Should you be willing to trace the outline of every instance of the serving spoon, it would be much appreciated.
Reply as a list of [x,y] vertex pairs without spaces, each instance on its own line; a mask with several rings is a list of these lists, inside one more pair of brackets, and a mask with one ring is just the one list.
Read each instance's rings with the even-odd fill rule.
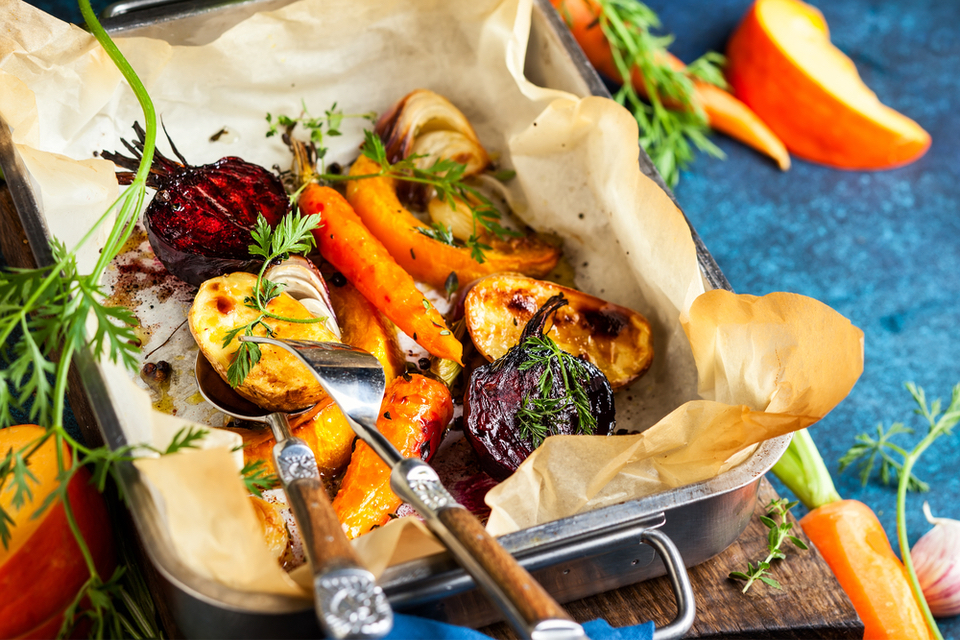
[[520,636],[534,640],[580,640],[588,638],[584,631],[528,572],[487,532],[476,518],[447,492],[433,468],[417,458],[406,458],[376,427],[386,384],[383,367],[373,355],[345,344],[280,339],[256,336],[239,336],[241,341],[272,345],[286,349],[309,368],[325,391],[338,405],[358,437],[370,446],[391,470],[391,489],[418,511],[427,525],[504,614],[507,620]]
[[292,435],[287,414],[267,411],[242,397],[222,379],[202,353],[198,353],[195,372],[200,393],[209,403],[222,412],[237,419],[265,424],[270,427],[276,441],[273,451],[274,465],[304,543],[305,552],[313,570],[315,608],[320,625],[328,637],[372,639],[384,637],[391,629],[393,622],[392,609],[372,573],[364,568],[343,531],[321,480],[314,453],[304,441]]

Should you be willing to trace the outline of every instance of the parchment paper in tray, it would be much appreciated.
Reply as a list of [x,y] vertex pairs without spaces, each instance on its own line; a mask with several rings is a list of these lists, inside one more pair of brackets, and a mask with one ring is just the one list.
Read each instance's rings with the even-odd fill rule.
[[[814,301],[785,293],[760,299],[704,290],[688,226],[665,193],[639,172],[636,124],[630,115],[611,101],[537,88],[521,77],[532,10],[530,0],[440,0],[419,2],[306,0],[243,22],[209,45],[188,48],[145,39],[121,39],[118,43],[146,83],[169,134],[187,159],[198,165],[232,154],[266,166],[289,166],[289,154],[277,138],[265,138],[265,113],[296,115],[304,103],[316,115],[335,103],[346,113],[381,112],[412,89],[425,86],[449,97],[472,120],[484,145],[518,175],[511,183],[521,218],[536,229],[561,235],[579,288],[644,313],[653,325],[656,355],[651,372],[616,398],[618,426],[646,434],[605,438],[553,438],[491,497],[491,529],[497,533],[712,476],[744,460],[759,440],[812,424],[844,397],[862,370],[862,334],[836,313]],[[17,0],[0,0],[0,111],[13,128],[14,142],[33,176],[51,232],[69,244],[81,236],[117,194],[112,165],[92,158],[95,150],[117,150],[142,115],[129,90],[91,37]],[[256,547],[252,509],[236,508],[239,478],[231,457],[201,450],[139,463],[152,485],[179,553],[193,570],[239,589],[296,593],[286,575]],[[144,408],[145,391],[124,371],[106,361],[102,364],[131,442],[151,441],[170,417]],[[181,289],[163,297],[151,292],[130,299],[144,325],[145,354],[160,346],[170,333],[152,330],[184,318],[190,291]],[[396,550],[393,524],[365,537],[362,547],[377,557],[378,567]],[[361,139],[360,126],[331,141],[330,160],[350,162]],[[83,251],[81,268],[89,268],[98,250],[94,242]],[[181,394],[175,407],[182,418],[191,411]],[[149,252],[141,245],[137,261],[150,262]],[[162,348],[188,349],[174,339]]]

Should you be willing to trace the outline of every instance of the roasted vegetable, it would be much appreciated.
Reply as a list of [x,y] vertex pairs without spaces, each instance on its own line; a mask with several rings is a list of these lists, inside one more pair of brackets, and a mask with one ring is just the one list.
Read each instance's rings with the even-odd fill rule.
[[[224,380],[228,380],[227,373],[240,342],[234,336],[227,340],[233,330],[254,320],[259,312],[244,303],[253,293],[257,278],[252,274],[239,272],[207,280],[200,286],[188,316],[189,327],[202,353]],[[291,354],[281,348],[265,345],[261,349],[262,356],[235,391],[256,404],[271,411],[296,411],[315,404],[326,395],[309,370]],[[296,323],[266,318],[267,322],[275,337],[321,341],[340,341],[323,323]],[[313,318],[304,306],[286,293],[281,292],[268,303],[266,308],[270,313],[289,318]],[[265,335],[266,331],[261,323],[254,330],[256,335]]]
[[562,351],[559,346],[543,333],[548,318],[568,301],[560,294],[549,299],[526,324],[517,344],[495,362],[477,368],[472,373],[465,397],[465,434],[478,455],[482,468],[495,479],[504,479],[512,473],[548,435],[607,434],[613,429],[615,411],[612,389],[602,371],[588,361]]
[[[448,389],[442,382],[414,374],[395,378],[387,387],[377,423],[378,430],[406,457],[418,457],[427,462],[436,451],[443,433],[453,414],[452,400]],[[366,443],[358,442],[333,505],[348,537],[354,538],[386,523],[402,502],[390,488],[390,469]]]
[[618,389],[637,379],[649,368],[653,358],[653,351],[650,324],[639,313],[572,289],[514,274],[496,274],[478,281],[465,296],[464,309],[467,329],[476,348],[490,361],[500,358],[518,342],[526,324],[549,298],[561,293],[567,300],[567,306],[560,308],[553,317],[553,325],[547,333],[564,351],[585,358],[598,367],[608,379],[612,388]]
[[[483,251],[484,263],[476,262],[469,248],[445,243],[425,234],[432,229],[419,220],[402,205],[396,194],[396,181],[390,178],[380,177],[349,182],[347,186],[347,198],[370,232],[378,238],[398,263],[416,279],[442,289],[451,273],[455,273],[460,283],[467,283],[483,276],[502,271],[515,271],[536,276],[544,276],[556,266],[561,253],[558,248],[532,235],[507,239],[484,236],[483,240],[490,248]],[[360,157],[351,168],[351,175],[366,175],[378,172],[379,168],[370,158]]]
[[[357,289],[338,274],[325,274],[324,281],[330,282],[329,297],[341,335],[341,341],[363,349],[377,357],[383,366],[386,379],[391,380],[404,370],[404,358],[396,341],[395,330]],[[291,428],[294,436],[303,439],[314,452],[320,474],[328,479],[343,471],[349,461],[355,434],[332,399],[324,398],[311,410],[291,418]],[[272,451],[275,441],[270,430],[236,429],[243,438],[245,464],[260,460],[273,470]]]
[[[291,417],[291,429],[292,435],[303,440],[314,453],[320,475],[325,478],[331,479],[343,470],[349,462],[355,434],[337,405],[329,397],[325,397],[314,407],[300,415]],[[275,472],[272,456],[272,450],[276,442],[270,430],[262,429],[236,428],[230,429],[242,437],[244,442],[244,461],[246,465],[261,460],[269,471]]]
[[365,226],[346,200],[332,188],[308,184],[300,196],[299,203],[304,215],[321,214],[322,224],[313,234],[322,255],[375,306],[404,332],[434,356],[461,362],[462,346],[446,327],[442,316],[426,299],[417,288],[411,276],[400,267],[381,243]]
[[[156,151],[147,185],[158,190],[142,216],[150,244],[158,258],[173,275],[196,287],[209,278],[257,266],[249,254],[250,234],[259,215],[263,215],[271,226],[276,224],[289,209],[289,199],[280,180],[266,169],[236,157],[226,157],[206,166],[191,166],[169,141],[179,163]],[[144,140],[144,130],[135,124],[136,143],[123,142],[133,157],[105,151],[100,155],[121,167],[135,171],[140,161]],[[121,184],[129,184],[135,175],[131,172],[120,172],[117,177]]]
[[261,526],[265,543],[269,551],[277,560],[281,560],[287,548],[289,540],[289,533],[278,505],[256,496],[250,496],[251,503],[254,508],[258,521]]

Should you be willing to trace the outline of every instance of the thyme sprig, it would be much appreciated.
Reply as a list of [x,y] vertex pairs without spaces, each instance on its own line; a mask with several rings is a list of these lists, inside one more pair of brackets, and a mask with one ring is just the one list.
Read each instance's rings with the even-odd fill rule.
[[[251,233],[254,243],[248,247],[251,255],[263,258],[263,263],[258,273],[252,296],[244,298],[244,305],[258,312],[254,320],[228,330],[224,335],[222,346],[226,348],[241,334],[251,336],[259,326],[271,337],[275,331],[267,319],[300,324],[310,324],[326,321],[325,317],[307,318],[293,318],[277,315],[267,309],[268,303],[282,292],[283,285],[264,279],[265,270],[275,261],[287,259],[291,254],[307,254],[316,244],[311,232],[320,225],[320,216],[303,217],[296,211],[283,217],[274,228],[260,215]],[[262,356],[259,345],[252,342],[241,342],[227,371],[228,383],[234,387],[241,385]]]
[[[776,589],[782,589],[781,583],[770,577],[770,569],[772,561],[785,559],[786,555],[781,549],[784,542],[789,541],[802,550],[807,550],[808,546],[799,538],[789,533],[793,527],[793,523],[787,521],[787,512],[799,503],[782,498],[770,501],[766,508],[767,514],[759,518],[769,530],[767,543],[768,555],[754,567],[751,562],[747,562],[747,572],[734,571],[729,574],[730,578],[747,581],[741,592],[746,593],[751,586],[758,580]],[[780,518],[778,523],[775,518]]]
[[[492,248],[482,240],[487,233],[500,239],[523,235],[501,225],[502,214],[488,197],[468,183],[464,176],[466,165],[450,159],[436,159],[429,167],[421,168],[416,161],[426,156],[414,154],[391,164],[388,158],[383,142],[375,132],[368,129],[364,129],[364,141],[361,147],[361,153],[380,167],[378,172],[360,175],[347,175],[337,172],[325,172],[323,162],[328,150],[323,144],[324,136],[342,135],[339,128],[344,117],[359,117],[375,121],[375,114],[348,116],[338,111],[335,102],[322,118],[276,116],[266,115],[271,126],[266,136],[277,135],[282,127],[286,135],[291,135],[295,126],[300,125],[309,131],[319,169],[312,179],[323,184],[330,184],[384,177],[426,185],[434,189],[438,198],[455,210],[462,205],[470,209],[472,224],[471,236],[463,242],[478,263],[485,262],[485,252]],[[446,244],[455,244],[450,226],[437,223],[431,228],[420,228],[420,233]],[[494,176],[503,183],[516,175],[511,171],[499,171]],[[303,113],[308,113],[304,104]]]
[[[537,395],[527,394],[517,415],[517,423],[522,437],[530,440],[535,448],[540,446],[545,438],[555,432],[563,414],[573,408],[578,418],[577,434],[590,435],[596,431],[596,417],[590,412],[590,402],[582,381],[591,377],[582,360],[564,351],[550,338],[544,335],[533,335],[526,338],[522,346],[529,358],[518,367],[521,372],[542,366],[542,371],[537,383]],[[561,377],[563,391],[559,397],[552,397],[556,375]]]
[[[624,82],[614,95],[614,99],[632,112],[640,127],[640,143],[668,185],[673,188],[679,180],[679,172],[692,161],[695,148],[717,158],[724,157],[722,151],[707,138],[709,128],[705,114],[696,100],[692,79],[696,78],[723,87],[727,86],[719,68],[724,62],[723,56],[714,52],[707,53],[683,70],[677,70],[670,65],[666,51],[673,40],[673,36],[660,36],[652,34],[662,26],[657,14],[644,4],[635,0],[597,0],[598,10],[597,21],[610,47],[616,69]],[[630,80],[634,68],[639,69],[645,83],[646,101],[641,97]]]
[[324,143],[324,138],[341,136],[341,126],[344,119],[351,118],[362,118],[375,124],[377,115],[374,111],[361,114],[345,114],[337,108],[337,102],[333,103],[331,107],[324,111],[323,117],[315,117],[310,114],[305,102],[302,100],[302,110],[300,115],[295,118],[280,114],[275,117],[268,112],[266,116],[269,127],[265,137],[272,137],[279,134],[292,131],[295,126],[299,125],[309,132],[310,141],[315,145],[321,173],[324,173],[324,160],[328,150]]
[[[904,385],[918,407],[913,412],[921,416],[927,425],[926,435],[909,451],[888,442],[889,436],[904,433],[913,433],[911,429],[893,424],[884,439],[881,435],[873,445],[868,445],[863,433],[857,436],[857,444],[844,455],[845,467],[862,458],[861,479],[870,477],[876,455],[881,455],[881,480],[886,484],[889,480],[890,467],[895,468],[897,477],[897,531],[901,557],[907,572],[912,590],[930,629],[935,637],[942,640],[942,635],[923,595],[912,559],[906,525],[906,495],[909,490],[922,486],[913,474],[913,467],[925,451],[940,437],[953,435],[953,428],[960,420],[960,384],[953,386],[950,403],[944,409],[939,398],[928,404],[925,391],[914,383],[908,382]],[[885,448],[902,456],[899,465],[887,460]],[[888,464],[886,478],[883,467],[884,463]]]
[[[412,155],[393,163],[389,162],[384,145],[379,136],[371,130],[364,130],[365,139],[361,149],[364,156],[378,164],[381,170],[377,173],[345,176],[330,174],[319,175],[321,179],[330,181],[357,180],[385,177],[427,185],[434,189],[438,198],[455,210],[462,205],[468,207],[471,212],[472,228],[470,237],[464,241],[465,246],[470,249],[472,258],[482,264],[485,260],[484,252],[492,248],[482,240],[486,232],[500,239],[520,236],[518,232],[502,226],[500,212],[488,197],[467,183],[463,176],[467,166],[450,159],[438,158],[428,168],[418,168],[416,161],[424,156]],[[426,228],[423,233],[437,239],[453,236],[448,226],[436,225],[445,229],[432,235]]]

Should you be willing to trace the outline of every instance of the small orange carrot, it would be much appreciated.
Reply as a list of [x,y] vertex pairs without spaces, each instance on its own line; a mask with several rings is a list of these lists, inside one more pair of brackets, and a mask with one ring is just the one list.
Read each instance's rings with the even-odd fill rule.
[[[406,457],[417,457],[427,461],[435,453],[443,433],[453,414],[453,405],[449,390],[442,382],[419,375],[414,374],[395,378],[387,387],[377,423],[378,430]],[[352,539],[386,523],[403,501],[390,489],[390,469],[367,444],[358,441],[337,495],[332,503],[348,537]]]
[[[346,197],[367,228],[379,239],[402,267],[416,279],[441,289],[452,271],[456,274],[460,283],[466,284],[489,274],[507,271],[538,277],[546,276],[556,265],[560,256],[560,249],[534,237],[524,237],[502,240],[495,238],[483,239],[492,246],[484,251],[485,261],[481,264],[472,257],[470,249],[446,244],[429,237],[419,230],[430,228],[420,221],[402,205],[396,194],[396,180],[387,176],[347,182]],[[351,168],[350,175],[365,175],[378,173],[380,167],[372,160],[362,155]]]
[[839,500],[814,509],[800,520],[801,527],[820,552],[847,594],[864,624],[864,640],[876,639],[927,638],[929,634],[922,614],[911,591],[905,569],[893,551],[883,528],[873,511],[863,503],[853,500]]
[[882,525],[870,508],[858,501],[840,499],[829,472],[807,430],[796,431],[791,443],[781,459],[773,468],[773,472],[811,511],[800,520],[800,525],[830,567],[864,624],[866,640],[909,638],[923,640],[931,637],[931,632],[917,599],[911,588],[906,569],[894,553]]
[[[692,99],[704,109],[710,127],[728,135],[773,158],[782,170],[787,170],[790,165],[789,155],[784,145],[762,120],[745,104],[726,91],[714,85],[693,78],[695,93]],[[601,6],[594,0],[550,0],[567,21],[569,28],[591,63],[601,74],[616,82],[624,82],[617,69],[610,46],[602,30],[599,20]],[[631,70],[631,83],[639,94],[647,96],[646,83],[638,67]],[[682,72],[687,66],[667,51],[665,60],[674,69]],[[675,102],[665,101],[665,105],[673,109],[684,108]]]
[[446,326],[442,316],[417,288],[412,277],[398,265],[381,242],[369,232],[347,201],[336,190],[310,183],[301,193],[298,204],[305,215],[320,214],[322,222],[313,234],[322,255],[376,307],[388,318],[432,355],[462,364],[462,345]]

